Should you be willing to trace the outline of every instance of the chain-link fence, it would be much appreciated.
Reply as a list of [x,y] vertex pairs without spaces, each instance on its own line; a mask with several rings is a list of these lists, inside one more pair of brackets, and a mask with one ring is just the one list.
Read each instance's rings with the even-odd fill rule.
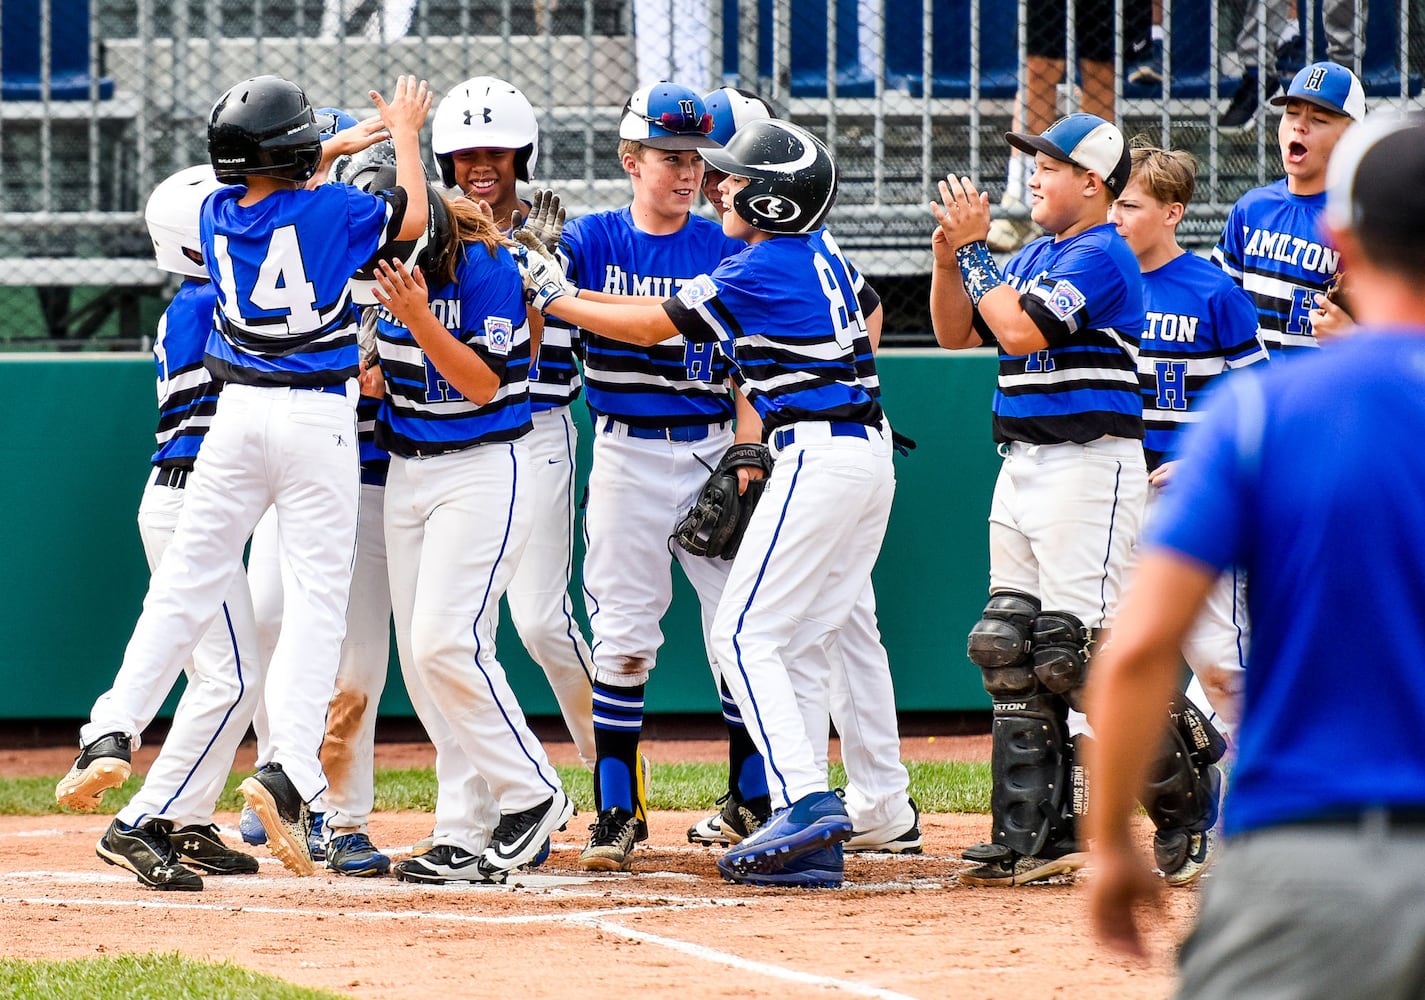
[[1281,175],[1274,118],[1262,106],[1309,57],[1344,61],[1362,76],[1371,106],[1419,106],[1425,51],[1424,0],[897,0],[394,0],[3,0],[0,56],[0,346],[138,346],[161,307],[167,279],[152,266],[140,212],[148,191],[172,170],[206,160],[205,121],[214,99],[233,82],[262,72],[298,80],[316,103],[371,114],[370,89],[388,90],[399,72],[421,75],[440,93],[474,74],[500,76],[522,88],[537,110],[541,127],[538,186],[554,186],[577,213],[626,203],[630,192],[615,155],[618,113],[636,86],[668,77],[702,92],[730,84],[754,90],[826,139],[842,168],[841,194],[829,224],[884,297],[887,344],[928,342],[929,202],[946,171],[972,175],[997,200],[995,246],[1008,248],[1026,235],[1026,173],[1002,138],[1010,126],[1040,130],[1061,113],[1081,109],[1118,119],[1127,134],[1196,153],[1201,162],[1199,189],[1182,234],[1194,246],[1213,242],[1231,203],[1245,190]]

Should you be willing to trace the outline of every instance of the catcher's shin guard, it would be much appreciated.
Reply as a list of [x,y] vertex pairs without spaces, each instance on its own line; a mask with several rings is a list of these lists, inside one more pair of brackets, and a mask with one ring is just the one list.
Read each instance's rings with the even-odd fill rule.
[[1042,856],[1073,844],[1075,837],[1075,800],[1071,749],[1066,723],[1067,709],[1061,697],[1042,691],[1012,699],[1002,696],[995,696],[992,738],[992,776],[991,811],[994,843],[1005,845],[1021,855]]
[[1039,615],[1039,602],[1031,596],[1013,590],[993,593],[980,621],[972,628],[968,643],[968,658],[981,668],[985,688],[993,700],[991,812],[994,842],[1022,855],[1043,856],[1074,842],[1072,756],[1066,724],[1067,710],[1064,700],[1048,690],[1037,677],[1032,653],[1034,625]]
[[1155,859],[1162,870],[1171,870],[1181,863],[1178,854],[1187,847],[1189,835],[1209,830],[1217,820],[1221,791],[1221,772],[1214,765],[1226,752],[1225,740],[1208,719],[1181,695],[1177,695],[1170,709],[1170,724],[1158,759],[1154,763],[1142,804],[1157,831],[1154,840]]

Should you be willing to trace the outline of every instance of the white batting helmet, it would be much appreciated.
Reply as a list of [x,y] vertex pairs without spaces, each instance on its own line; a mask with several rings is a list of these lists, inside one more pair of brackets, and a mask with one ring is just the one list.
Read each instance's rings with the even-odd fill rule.
[[199,235],[200,208],[208,195],[224,186],[216,177],[211,165],[203,164],[182,169],[164,180],[153,190],[146,203],[144,215],[158,267],[165,271],[198,278],[208,278]]
[[443,181],[448,188],[456,186],[452,153],[462,150],[484,148],[516,150],[515,167],[517,179],[529,182],[534,171],[538,153],[538,126],[532,106],[521,91],[508,82],[488,76],[479,76],[456,85],[441,101],[435,112],[432,128],[432,149]]

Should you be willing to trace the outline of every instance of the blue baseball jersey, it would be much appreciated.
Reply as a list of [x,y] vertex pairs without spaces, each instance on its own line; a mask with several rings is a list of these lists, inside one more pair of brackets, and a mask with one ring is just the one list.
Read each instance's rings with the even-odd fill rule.
[[1425,754],[1420,753],[1420,732],[1425,723],[1425,690],[1414,654],[1425,615],[1425,567],[1417,541],[1425,536],[1425,464],[1412,459],[1425,418],[1425,328],[1367,331],[1281,365],[1261,366],[1226,378],[1207,404],[1203,420],[1183,434],[1181,470],[1158,506],[1146,543],[1175,552],[1215,572],[1239,565],[1246,571],[1252,633],[1237,754],[1224,814],[1229,834],[1352,809],[1397,805],[1425,806]]
[[465,245],[453,282],[429,287],[430,310],[453,337],[470,346],[487,366],[501,378],[496,395],[485,405],[475,405],[448,383],[405,327],[383,307],[379,307],[377,330],[380,356],[388,390],[376,426],[376,443],[404,457],[428,456],[462,450],[479,444],[518,439],[532,428],[527,378],[530,358],[530,339],[521,278],[514,260],[502,247],[492,257],[481,243]]
[[1145,431],[1144,447],[1148,470],[1155,469],[1170,457],[1180,430],[1199,418],[1199,405],[1209,384],[1224,371],[1267,361],[1267,353],[1258,333],[1256,309],[1249,296],[1218,268],[1195,254],[1185,253],[1143,276],[1146,319],[1138,356]]
[[1251,295],[1256,304],[1261,337],[1271,355],[1318,347],[1309,316],[1316,292],[1324,292],[1339,269],[1340,253],[1326,242],[1320,225],[1325,206],[1325,194],[1303,196],[1291,194],[1286,179],[1245,193],[1231,209],[1221,238],[1211,259]]
[[336,386],[358,374],[357,315],[348,290],[348,281],[400,228],[406,198],[401,190],[370,194],[339,183],[310,190],[281,190],[246,208],[237,202],[247,189],[236,185],[217,190],[203,204],[200,229],[207,267],[218,290],[219,307],[208,349],[210,370],[221,380],[256,385]]
[[159,415],[156,433],[157,449],[150,460],[157,466],[191,469],[216,408],[219,387],[204,365],[205,348],[212,328],[217,293],[210,282],[186,278],[160,319],[153,347]]
[[[733,418],[733,403],[728,390],[729,365],[711,339],[691,340],[680,334],[651,347],[637,347],[582,330],[579,345],[583,360],[586,397],[593,411],[637,426],[660,427],[704,425]],[[725,237],[719,225],[694,214],[679,232],[661,237],[644,233],[635,226],[629,207],[574,219],[564,228],[562,252],[569,279],[578,287],[614,294],[670,297],[689,280],[714,270],[722,260],[746,248],[744,243]]]
[[811,419],[879,425],[882,417],[874,358],[857,294],[855,273],[828,232],[824,230],[805,236],[782,236],[751,244],[712,271],[685,284],[663,307],[687,341],[713,339],[735,366],[735,379],[762,419],[766,436],[785,424]]
[[361,480],[363,484],[385,486],[391,453],[376,443],[376,425],[382,403],[381,399],[362,396],[358,400],[356,414]]
[[[1083,443],[1105,436],[1142,439],[1144,433],[1137,365],[1139,338],[1145,319],[1141,278],[1137,259],[1113,226],[1103,224],[1061,241],[1047,236],[1030,243],[1011,258],[1004,272],[1005,281],[1019,293],[1021,306],[1046,339],[1049,348],[1026,355],[1010,355],[1001,348],[998,385],[993,404],[994,440],[1044,444],[1070,442]],[[974,324],[986,343],[994,343],[993,335],[977,312]]]

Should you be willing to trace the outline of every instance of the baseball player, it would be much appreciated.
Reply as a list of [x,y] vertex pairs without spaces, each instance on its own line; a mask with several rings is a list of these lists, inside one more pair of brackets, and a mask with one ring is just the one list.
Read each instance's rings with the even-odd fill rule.
[[[374,877],[386,874],[391,861],[370,841],[369,818],[374,805],[374,742],[377,711],[385,684],[389,660],[391,604],[385,548],[383,509],[389,454],[374,442],[374,426],[384,388],[379,373],[369,366],[374,358],[363,355],[357,418],[361,482],[356,549],[340,661],[321,747],[321,760],[329,787],[313,807],[313,831],[310,843],[313,860],[344,876]],[[271,656],[281,632],[283,595],[278,524],[271,510],[257,525],[249,551],[249,576],[257,616],[259,645],[264,661]],[[330,180],[373,191],[372,183],[394,167],[394,149],[387,140],[335,163]],[[375,342],[374,279],[364,267],[350,283],[353,302],[362,310],[362,341]],[[413,266],[429,235],[424,233],[414,241],[398,241],[389,249]],[[240,825],[245,837],[265,844],[265,832],[251,810],[245,810]],[[268,762],[265,729],[259,729],[258,767]]]
[[[1109,210],[1109,219],[1136,255],[1142,271],[1146,320],[1137,357],[1145,427],[1145,452],[1150,486],[1146,520],[1161,494],[1170,491],[1179,434],[1200,417],[1199,406],[1211,383],[1230,370],[1268,361],[1258,332],[1255,305],[1242,289],[1205,259],[1182,250],[1175,235],[1195,186],[1196,163],[1189,153],[1153,148],[1132,148],[1130,181]],[[1153,845],[1168,885],[1189,885],[1210,866],[1221,779],[1212,756],[1223,748],[1237,715],[1250,630],[1245,604],[1245,577],[1235,568],[1222,575],[1182,651],[1204,694],[1202,728],[1208,745],[1187,768],[1172,769],[1159,778],[1161,788],[1144,803],[1157,828]]]
[[1031,218],[1049,234],[1021,249],[1001,272],[984,243],[990,223],[989,203],[968,178],[949,177],[939,185],[943,204],[931,203],[936,222],[930,306],[937,341],[950,350],[998,344],[1000,365],[992,428],[1003,459],[990,511],[990,600],[969,635],[968,652],[994,702],[992,757],[992,842],[971,847],[964,856],[976,865],[959,876],[970,885],[1016,885],[1073,870],[1082,864],[1075,827],[1085,785],[1075,742],[1087,730],[1080,714],[1070,727],[1069,708],[1077,708],[1092,642],[1110,623],[1139,528],[1147,487],[1137,355],[1145,319],[1140,271],[1131,249],[1107,222],[1108,209],[1128,180],[1131,160],[1117,126],[1081,112],[1059,119],[1041,135],[1008,133],[1009,144],[1034,157]]
[[[203,887],[199,872],[216,875],[256,873],[257,859],[225,846],[211,817],[224,785],[262,678],[256,657],[252,606],[245,578],[239,573],[228,590],[218,616],[194,648],[184,700],[212,718],[186,716],[203,728],[231,713],[232,724],[222,727],[222,738],[181,777],[182,791],[167,802],[131,802],[105,833],[98,850],[100,858],[133,871],[143,885],[161,889],[195,890]],[[182,284],[160,321],[154,343],[159,411],[157,445],[137,517],[150,570],[156,568],[173,534],[194,462],[216,407],[218,387],[202,364],[217,295],[206,274],[199,237],[199,214],[204,198],[221,186],[208,165],[184,168],[158,185],[147,200],[145,218],[160,269],[183,276]],[[88,811],[97,808],[103,792],[128,778],[132,750],[177,678],[157,671],[152,663],[133,663],[116,675],[113,687],[98,699],[80,736],[84,751],[55,791],[59,804]]]
[[[524,441],[531,455],[529,503],[534,517],[529,541],[507,592],[511,618],[529,654],[544,671],[581,758],[592,769],[596,755],[592,705],[592,655],[574,614],[569,589],[573,563],[573,534],[576,503],[574,473],[577,429],[569,409],[582,390],[567,327],[553,324],[544,329],[528,379],[533,428]],[[431,142],[443,183],[462,192],[472,201],[488,204],[497,226],[508,233],[516,215],[529,213],[529,203],[518,198],[516,182],[530,182],[538,161],[539,137],[535,113],[523,93],[503,80],[478,76],[455,86],[435,108]]]
[[[392,453],[384,515],[398,649],[416,709],[436,712],[429,729],[437,747],[437,775],[442,784],[433,847],[396,865],[397,878],[424,883],[503,881],[508,871],[533,862],[554,830],[562,829],[575,810],[538,739],[531,733],[497,658],[495,643],[499,601],[514,574],[529,535],[534,510],[526,500],[530,455],[522,442],[531,425],[527,380],[530,357],[529,329],[519,272],[493,222],[465,198],[444,205],[448,229],[431,242],[423,266],[408,272],[402,263],[382,260],[377,276],[379,352],[387,390],[377,423],[377,440]],[[479,802],[497,801],[500,815],[492,833],[482,822]],[[456,812],[466,791],[474,795]]]
[[[635,841],[646,838],[643,785],[646,777],[638,749],[644,711],[644,689],[663,638],[659,623],[672,598],[670,549],[699,596],[705,640],[728,572],[727,562],[692,555],[669,544],[670,535],[733,440],[756,440],[760,435],[754,410],[729,392],[727,363],[709,341],[690,341],[671,331],[665,341],[640,350],[596,333],[581,338],[586,397],[594,417],[593,461],[588,488],[584,587],[593,637],[596,819],[579,864],[586,870],[627,870]],[[619,158],[634,190],[630,206],[573,220],[565,228],[562,250],[570,282],[594,295],[667,294],[741,248],[709,220],[691,214],[703,176],[701,152],[716,145],[707,135],[713,124],[699,95],[685,87],[667,82],[639,89],[629,98],[620,122]],[[767,794],[761,761],[745,729],[729,718],[730,798],[754,805]]]
[[[427,210],[417,138],[431,101],[424,83],[401,77],[391,104],[372,94],[397,150],[401,187],[378,196],[339,186],[302,189],[325,155],[352,151],[321,143],[311,105],[299,86],[269,75],[241,82],[220,97],[209,119],[209,154],[219,181],[242,183],[220,189],[205,201],[201,218],[202,252],[218,296],[205,365],[225,386],[192,476],[170,548],[153,576],[144,608],[125,653],[125,665],[148,665],[161,674],[187,659],[241,567],[242,550],[262,512],[276,505],[287,591],[282,634],[266,671],[272,761],[239,787],[267,831],[270,848],[293,872],[311,874],[307,804],[325,788],[318,753],[340,654],[355,534],[358,480],[354,414],[358,352],[348,281],[390,238],[412,238],[425,229]],[[198,759],[221,733],[193,725],[201,710],[181,705],[160,755],[181,764]],[[135,861],[151,855],[153,844],[107,837],[100,847]],[[180,790],[159,780],[168,773],[156,764],[139,795],[160,802]]]
[[[750,245],[660,303],[592,303],[536,282],[535,301],[555,315],[631,343],[653,345],[673,334],[715,340],[758,414],[777,462],[732,565],[712,630],[712,648],[763,758],[775,812],[770,820],[727,852],[717,864],[726,879],[760,885],[827,886],[840,884],[845,873],[841,845],[853,831],[844,803],[827,785],[825,740],[838,635],[860,603],[882,541],[894,491],[892,445],[873,386],[874,360],[851,269],[830,235],[819,228],[836,196],[836,169],[826,148],[807,131],[783,121],[763,119],[742,127],[725,150],[704,150],[709,163],[725,172],[723,230]],[[846,670],[871,660],[858,656],[845,658]]]
[[1273,357],[1317,346],[1312,310],[1335,313],[1340,307],[1328,302],[1326,292],[1339,271],[1339,253],[1324,240],[1320,226],[1325,203],[1327,161],[1349,123],[1363,118],[1366,108],[1362,84],[1348,68],[1329,61],[1310,64],[1296,74],[1285,94],[1272,98],[1271,104],[1285,107],[1277,132],[1285,177],[1267,186],[1250,190],[1233,207],[1211,259],[1251,295],[1257,306],[1262,339]]
[[[844,796],[855,833],[844,846],[845,851],[908,853],[920,852],[922,844],[916,804],[908,795],[909,775],[901,760],[894,691],[876,619],[874,590],[869,581],[848,624],[839,632],[831,690],[831,718],[841,739],[842,758],[848,775]],[[726,86],[703,98],[714,123],[710,136],[725,147],[740,128],[752,122],[777,117],[772,107],[755,93]],[[687,830],[690,843],[734,845],[766,821],[769,813],[757,814],[728,795],[720,804],[722,810],[699,821]],[[854,268],[849,272],[867,324],[872,350],[877,348],[882,314],[878,297]],[[708,165],[701,191],[720,220],[728,208],[718,188],[728,175]],[[723,684],[724,715],[745,728],[737,704]],[[855,663],[861,655],[873,661],[848,670],[843,659]],[[825,738],[812,739],[813,747],[825,747]],[[878,390],[879,385],[872,375],[866,382]]]

